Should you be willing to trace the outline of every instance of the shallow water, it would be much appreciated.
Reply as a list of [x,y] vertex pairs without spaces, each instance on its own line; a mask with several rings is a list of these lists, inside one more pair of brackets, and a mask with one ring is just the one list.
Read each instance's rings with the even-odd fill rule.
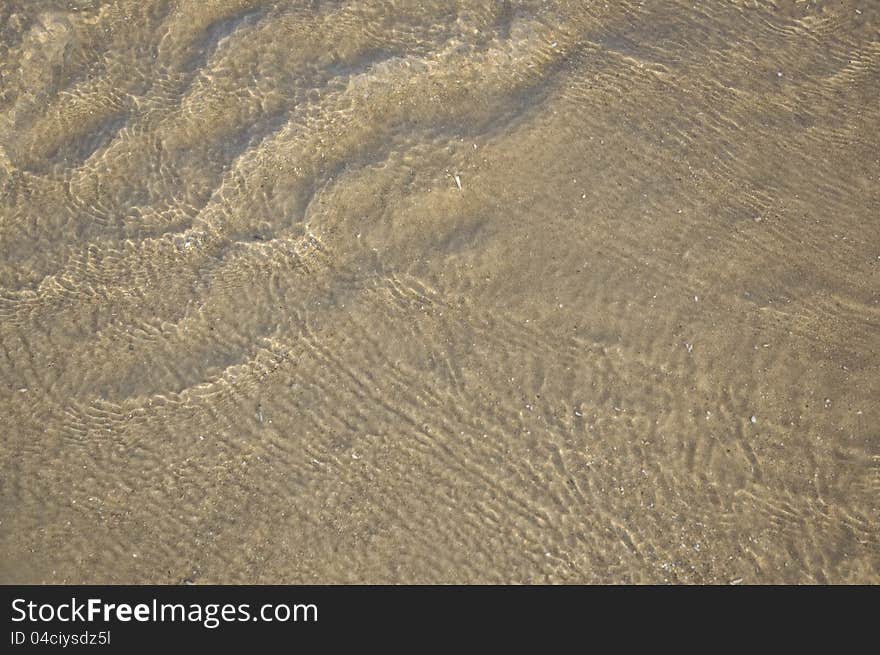
[[605,2],[56,1],[1,0],[0,16],[0,582],[473,582],[880,583],[880,410],[880,4],[871,1]]

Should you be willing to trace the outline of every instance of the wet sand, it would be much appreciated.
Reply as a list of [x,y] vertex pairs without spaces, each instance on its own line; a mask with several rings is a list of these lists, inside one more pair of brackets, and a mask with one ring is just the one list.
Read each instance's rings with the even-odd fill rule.
[[440,2],[3,0],[0,14],[0,583],[878,583],[880,577],[880,4],[873,2]]

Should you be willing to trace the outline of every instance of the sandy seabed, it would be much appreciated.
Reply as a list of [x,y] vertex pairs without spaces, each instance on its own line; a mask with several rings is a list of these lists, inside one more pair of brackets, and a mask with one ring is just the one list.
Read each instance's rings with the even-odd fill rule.
[[0,582],[131,583],[877,583],[880,579],[880,4],[873,2],[496,2],[92,1],[6,0],[0,3]]

